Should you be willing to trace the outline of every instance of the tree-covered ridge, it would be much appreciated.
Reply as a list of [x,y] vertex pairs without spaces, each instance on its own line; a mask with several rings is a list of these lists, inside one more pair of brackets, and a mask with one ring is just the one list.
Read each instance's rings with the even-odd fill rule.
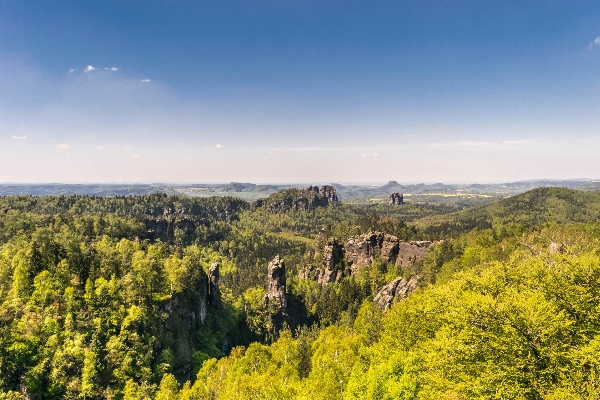
[[548,222],[564,223],[569,222],[595,222],[600,220],[600,191],[586,192],[564,188],[537,188],[522,194],[502,200],[489,205],[473,207],[454,213],[441,216],[426,217],[416,222],[417,226],[422,227],[425,233],[431,236],[445,237],[451,235],[457,235],[475,228],[483,229],[492,227],[499,229],[504,226],[520,226],[529,227],[538,225]]

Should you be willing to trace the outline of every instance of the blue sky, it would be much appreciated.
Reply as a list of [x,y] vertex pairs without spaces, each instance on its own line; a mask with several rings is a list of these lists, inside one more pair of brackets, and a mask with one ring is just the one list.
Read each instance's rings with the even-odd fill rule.
[[163,1],[21,1],[0,2],[0,182],[322,182],[327,181],[348,182],[482,182],[545,178],[600,178],[600,2],[545,1],[541,2],[481,1]]

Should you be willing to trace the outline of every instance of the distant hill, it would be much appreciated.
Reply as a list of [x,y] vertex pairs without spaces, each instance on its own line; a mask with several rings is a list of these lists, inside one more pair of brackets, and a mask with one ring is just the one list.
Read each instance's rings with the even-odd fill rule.
[[600,191],[587,192],[565,188],[549,187],[539,188],[483,206],[472,207],[458,212],[439,216],[428,217],[415,221],[417,225],[425,229],[429,234],[438,235],[458,234],[476,228],[502,228],[502,226],[514,225],[533,226],[549,222],[563,223],[570,222],[600,222]]

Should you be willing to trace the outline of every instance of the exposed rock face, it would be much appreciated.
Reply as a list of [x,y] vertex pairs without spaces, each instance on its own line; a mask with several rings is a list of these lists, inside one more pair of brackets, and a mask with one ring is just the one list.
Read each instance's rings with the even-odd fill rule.
[[324,199],[326,199],[328,204],[330,203],[339,201],[337,195],[335,187],[334,187],[330,185],[325,185],[321,188],[320,192]]
[[175,227],[182,230],[186,232],[192,232],[195,230],[196,226],[194,222],[191,219],[187,218],[182,218],[177,220],[176,219]]
[[398,255],[394,263],[399,266],[411,266],[421,259],[426,255],[430,248],[432,242],[428,241],[413,241],[409,242],[400,242]]
[[219,270],[219,263],[213,263],[209,269],[209,304],[213,307],[217,308],[221,306],[221,296],[220,291],[218,286],[219,282],[220,275]]
[[551,254],[563,253],[564,251],[564,245],[561,243],[552,242],[548,247],[548,252]]
[[178,294],[174,295],[171,299],[167,300],[162,307],[162,311],[168,316],[166,320],[163,328],[172,335],[173,341],[176,345],[173,348],[175,361],[173,365],[173,372],[176,378],[181,381],[189,380],[191,372],[189,368],[194,347],[195,347],[198,333],[201,332],[207,313],[208,287],[209,287],[208,278],[204,271],[201,271],[195,285],[195,291],[193,296]]
[[168,225],[168,221],[161,219],[150,219],[145,221],[147,232],[152,238],[159,237],[162,233],[166,232]]
[[420,275],[416,275],[407,280],[401,277],[397,278],[385,285],[375,297],[374,301],[382,310],[386,310],[394,303],[402,300],[417,289],[420,278]]
[[351,237],[344,245],[347,263],[350,267],[353,274],[357,272],[360,267],[370,265],[373,261],[375,256],[379,256],[382,262],[389,263],[395,263],[398,255],[399,247],[399,241],[397,237],[379,232],[371,232],[366,235]]
[[[322,285],[339,281],[346,276],[356,274],[360,268],[371,265],[377,256],[384,263],[390,263],[400,266],[411,266],[424,257],[430,249],[431,241],[418,241],[406,242],[400,241],[397,237],[379,232],[370,232],[363,235],[352,237],[342,246],[336,238],[330,238],[323,247],[322,265],[318,266],[306,266],[300,271],[298,276],[302,279],[309,279],[317,281]],[[321,233],[318,240],[322,239]]]
[[393,193],[389,195],[389,204],[392,205],[402,205],[403,203],[403,194],[397,193]]
[[268,264],[267,283],[267,291],[265,300],[267,303],[276,302],[280,310],[285,311],[287,306],[286,285],[286,277],[284,260],[277,256]]
[[306,266],[299,272],[299,277],[303,279],[309,279],[317,281],[322,285],[327,285],[328,283],[340,281],[343,277],[347,275],[343,268],[344,251],[342,246],[336,238],[330,238],[323,247],[322,262],[321,267],[310,266]]
[[331,282],[339,281],[343,276],[343,271],[337,268],[343,259],[343,249],[336,238],[330,238],[324,247],[322,261],[323,261],[322,268],[317,273],[316,279],[320,284],[324,285]]

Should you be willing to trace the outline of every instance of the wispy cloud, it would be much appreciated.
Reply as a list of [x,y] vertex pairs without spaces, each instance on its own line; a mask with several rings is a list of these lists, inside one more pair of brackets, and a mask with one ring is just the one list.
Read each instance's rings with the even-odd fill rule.
[[72,73],[76,72],[75,71],[75,70],[76,69],[72,68],[67,72]]
[[215,148],[220,149],[218,148],[223,148],[224,146],[220,144],[216,144],[215,147]]
[[600,36],[596,38],[595,37],[594,41],[591,42],[588,47],[591,48],[595,46],[599,46],[600,44]]
[[72,147],[68,144],[63,144],[65,143],[61,144],[60,144],[55,147],[61,149],[65,150],[70,148]]
[[151,82],[151,80],[149,79],[142,79],[141,82]]
[[98,149],[103,149],[106,147],[102,145],[100,145],[95,147]]
[[376,153],[369,154],[364,153],[360,156],[363,158],[374,157],[378,157],[379,155],[380,154]]
[[11,136],[11,139],[14,140],[25,140],[28,138],[25,136],[18,136],[15,135]]
[[87,72],[85,73],[98,69],[92,66],[92,65],[88,65],[84,70],[84,72]]
[[141,158],[141,156],[137,154],[133,154],[128,157],[132,159],[137,159]]
[[104,70],[109,71],[109,70],[115,72],[120,70],[120,68],[118,67],[114,67],[115,66],[111,67],[105,67]]

